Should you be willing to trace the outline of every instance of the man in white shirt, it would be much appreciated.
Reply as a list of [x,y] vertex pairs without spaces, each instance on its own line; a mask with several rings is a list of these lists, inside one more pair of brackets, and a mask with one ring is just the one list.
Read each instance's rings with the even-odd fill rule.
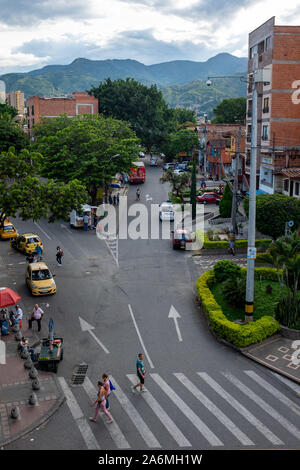
[[19,324],[19,328],[21,329],[22,328],[22,324],[23,312],[19,305],[16,305],[16,310],[14,314],[13,315],[13,320],[14,324]]
[[32,328],[32,323],[33,321],[37,321],[38,327],[38,332],[40,332],[41,328],[41,320],[44,314],[43,310],[40,308],[38,304],[35,304],[34,308],[33,309],[31,317],[29,320],[29,328]]

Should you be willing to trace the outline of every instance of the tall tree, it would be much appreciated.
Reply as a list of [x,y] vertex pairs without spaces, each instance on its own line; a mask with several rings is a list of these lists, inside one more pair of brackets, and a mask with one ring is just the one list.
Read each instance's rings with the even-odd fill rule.
[[7,113],[13,118],[15,118],[18,114],[18,113],[17,109],[7,104],[7,102],[5,103],[0,103],[0,114],[4,114]]
[[196,207],[197,201],[196,196],[197,198],[196,187],[196,163],[194,159],[193,161],[192,172],[191,177],[191,181],[190,198],[190,202],[192,206],[192,220],[196,219]]
[[48,181],[42,181],[39,177],[39,171],[43,158],[41,154],[24,148],[20,153],[16,153],[12,146],[7,152],[2,152],[0,160],[0,205],[1,209],[0,220],[0,225],[3,225],[6,217],[18,215],[22,220],[26,220],[30,219],[37,220],[43,217],[48,217],[49,223],[65,217],[66,213],[70,212],[74,209],[80,210],[82,204],[87,201],[87,194],[84,186],[78,180],[72,180],[66,184],[62,183],[56,183],[52,180]]
[[170,136],[170,151],[174,157],[181,152],[185,152],[188,155],[192,155],[193,150],[199,148],[199,140],[197,134],[193,130],[183,129],[175,133]]
[[245,124],[246,114],[246,98],[242,97],[237,98],[233,98],[225,99],[214,109],[214,111],[216,118],[212,119],[212,123],[221,124],[235,124],[233,123]]
[[113,81],[109,78],[97,87],[93,87],[90,91],[99,101],[99,113],[121,120],[128,121],[148,151],[154,146],[160,147],[163,142],[167,139],[168,134],[176,129],[176,120],[174,119],[173,110],[169,109],[164,99],[162,94],[154,84],[148,87],[138,82],[131,78],[124,80],[120,79]]
[[29,145],[29,139],[27,134],[23,130],[20,123],[13,115],[6,110],[2,115],[0,112],[0,153],[9,149],[9,147],[14,146],[17,152]]
[[[33,147],[45,156],[42,167],[42,175],[60,181],[68,182],[76,178],[85,185],[92,201],[95,202],[97,189],[112,178],[115,174],[121,171],[128,171],[133,161],[138,159],[138,149],[137,145],[139,141],[134,132],[126,122],[110,118],[106,118],[102,115],[82,115],[71,119],[64,116],[49,120],[45,120],[34,128],[36,139]],[[111,159],[111,157],[118,154],[118,158]]]

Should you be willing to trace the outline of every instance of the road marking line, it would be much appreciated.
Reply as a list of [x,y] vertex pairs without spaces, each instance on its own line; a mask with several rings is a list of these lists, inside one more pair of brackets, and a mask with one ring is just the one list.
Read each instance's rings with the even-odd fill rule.
[[274,445],[284,445],[284,443],[274,434],[246,408],[242,405],[232,396],[227,392],[213,379],[206,373],[202,373],[198,372],[197,374],[209,385],[213,388],[213,390],[217,393],[226,401],[261,433]]
[[161,448],[160,444],[138,412],[124,393],[119,386],[114,378],[111,375],[111,380],[116,388],[114,392],[115,396],[139,432],[149,448]]
[[300,432],[293,424],[280,414],[264,400],[250,389],[237,379],[236,377],[229,373],[223,373],[224,376],[249,398],[252,400],[268,414],[295,437],[300,440]]
[[50,241],[51,239],[51,238],[40,226],[37,222],[34,222],[34,223],[45,235]]
[[77,425],[86,445],[89,450],[100,450],[100,447],[85,417],[84,416],[82,411],[77,402],[64,377],[59,377],[58,379],[66,397],[68,406],[73,417]]
[[[143,398],[146,402],[151,408],[154,413],[174,439],[180,447],[187,447],[192,445],[185,437],[181,431],[173,421],[162,408],[155,398],[152,395],[148,390],[146,394],[142,394]],[[127,374],[127,376],[132,383],[136,385],[137,379],[136,375],[132,374]]]
[[280,381],[286,385],[291,389],[296,392],[299,397],[300,395],[300,386],[298,385],[294,382],[285,377],[274,372],[271,373],[276,376]]
[[[112,438],[116,445],[120,449],[129,449],[130,445],[123,434],[115,420],[110,424],[106,424],[106,417],[104,413],[98,413],[104,422]],[[83,386],[84,389],[87,394],[92,402],[94,402],[98,392],[96,387],[92,383],[88,377],[86,376]]]
[[275,397],[282,403],[291,409],[297,414],[300,416],[300,407],[283,394],[269,383],[262,378],[252,370],[245,371],[245,375],[246,374],[259,384],[259,385],[265,389]]
[[153,379],[180,410],[196,428],[207,440],[212,446],[223,446],[224,444],[219,439],[193,411],[172,389],[158,374],[154,373],[150,375]]
[[154,366],[151,360],[144,343],[137,325],[132,309],[130,303],[128,306],[133,322],[142,347],[146,356],[148,361],[151,368],[154,368]]
[[175,377],[202,403],[227,429],[244,445],[254,445],[254,442],[249,439],[247,435],[246,435],[209,399],[205,395],[186,377],[181,373],[174,373]]

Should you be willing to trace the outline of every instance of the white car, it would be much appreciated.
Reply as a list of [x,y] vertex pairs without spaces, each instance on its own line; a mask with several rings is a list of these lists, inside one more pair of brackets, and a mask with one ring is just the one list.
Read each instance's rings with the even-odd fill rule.
[[175,169],[174,172],[174,174],[179,175],[181,175],[185,173],[186,172],[182,169]]
[[139,154],[140,159],[141,158],[145,157],[145,156],[144,152],[140,151]]
[[173,205],[171,201],[167,201],[160,204],[160,210],[159,215],[160,221],[168,220],[170,221],[174,221],[174,210]]

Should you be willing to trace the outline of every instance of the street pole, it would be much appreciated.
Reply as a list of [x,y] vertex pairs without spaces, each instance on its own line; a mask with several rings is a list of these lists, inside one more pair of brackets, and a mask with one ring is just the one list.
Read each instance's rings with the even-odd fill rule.
[[204,125],[204,145],[203,160],[204,164],[203,165],[204,174],[204,178],[206,178],[207,162],[207,129],[206,125],[207,121],[207,115],[204,115],[205,122]]
[[240,151],[241,129],[241,127],[239,127],[238,136],[237,146],[235,156],[233,157],[234,177],[233,193],[232,202],[232,210],[231,214],[232,224],[232,231],[235,235],[237,232],[237,225],[236,221],[237,215],[237,198],[238,178],[239,156]]
[[[257,98],[258,98],[256,77],[255,75],[258,68],[258,55],[254,54],[254,68],[252,84],[252,115],[251,138],[251,149],[250,172],[249,218],[248,225],[248,244],[247,267],[246,296],[245,313],[245,321],[249,322],[253,321],[254,303],[254,290],[255,256],[253,253],[255,253],[256,221],[256,182],[257,160]],[[252,251],[252,255],[250,255],[250,250]]]

